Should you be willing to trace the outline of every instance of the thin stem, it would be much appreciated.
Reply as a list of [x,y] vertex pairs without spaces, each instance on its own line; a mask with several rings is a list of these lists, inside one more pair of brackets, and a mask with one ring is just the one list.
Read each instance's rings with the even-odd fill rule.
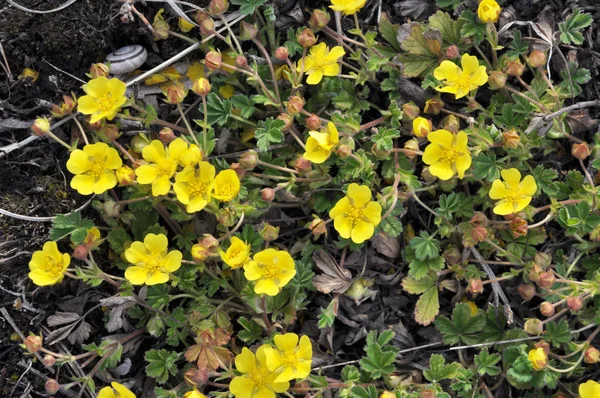
[[248,125],[253,127],[257,127],[257,124],[249,120],[243,118],[234,114],[229,114],[229,118],[230,117],[233,119]]
[[219,242],[222,242],[234,234],[241,226],[243,222],[245,217],[245,213],[243,211],[238,222],[234,227],[234,228],[218,239]]
[[119,143],[115,140],[112,141],[112,142],[114,146],[116,146],[123,155],[128,158],[128,159],[132,164],[132,166],[136,162],[132,155]]
[[78,128],[86,145],[89,145],[89,142],[83,127],[75,115],[74,117],[73,115],[72,120],[74,121]]
[[411,192],[411,195],[415,200],[418,203],[424,208],[430,212],[430,213],[436,217],[439,217],[439,214],[432,209],[420,200],[417,195],[413,192]]
[[535,224],[529,225],[528,224],[527,229],[533,229],[543,225],[550,221],[553,217],[554,215],[555,214],[551,211],[546,217],[537,223]]
[[191,44],[196,44],[198,41],[188,37],[180,34],[171,30],[168,31],[169,35],[173,36],[188,42]]
[[200,145],[195,135],[187,118],[184,113],[180,103],[177,103],[177,108],[185,124],[187,129],[187,133],[192,137],[192,139],[197,146],[200,147]]
[[238,54],[243,54],[243,51],[239,42],[231,27],[226,18],[225,19],[221,13],[219,17],[227,29],[230,34],[230,36],[235,44],[238,50]]
[[277,170],[294,174],[300,174],[298,171],[284,167],[279,166],[275,165],[259,160],[258,159],[258,164],[263,166]]
[[72,147],[62,140],[55,135],[50,131],[49,131],[45,134],[66,148],[70,151],[72,151]]
[[525,99],[533,104],[542,110],[546,112],[548,112],[544,105],[537,101],[529,97],[517,90],[516,90],[509,86],[504,86],[504,89]]
[[204,143],[203,152],[205,157],[208,156],[208,131],[207,133],[208,125],[207,103],[206,96],[202,96],[203,114],[204,121],[203,126],[203,145]]
[[[277,79],[273,65],[271,60],[271,56],[261,42],[254,37],[253,41],[255,45],[259,48],[266,60],[272,77],[275,94],[281,105],[281,98],[278,85]],[[283,111],[283,107],[281,110]]]

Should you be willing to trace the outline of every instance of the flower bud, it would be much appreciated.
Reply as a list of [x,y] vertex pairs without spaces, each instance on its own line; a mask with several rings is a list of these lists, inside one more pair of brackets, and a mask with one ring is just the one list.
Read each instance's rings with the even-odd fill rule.
[[43,136],[49,133],[50,131],[50,124],[49,120],[45,117],[40,117],[36,119],[31,127],[32,131],[35,136]]
[[504,148],[507,148],[514,149],[518,147],[520,143],[520,136],[516,131],[515,129],[512,129],[502,133],[503,145]]
[[487,229],[485,227],[481,226],[475,226],[471,232],[471,238],[477,242],[483,242],[487,239],[488,235]]
[[460,56],[460,52],[458,47],[456,45],[452,45],[448,47],[446,51],[446,57],[449,59],[455,59],[459,57]]
[[313,220],[309,223],[309,228],[312,232],[313,236],[318,237],[323,234],[327,234],[327,227],[324,221],[318,217]]
[[54,379],[48,379],[45,384],[44,388],[47,394],[51,395],[55,395],[60,389],[60,384]]
[[449,131],[456,134],[460,129],[460,122],[458,118],[456,116],[452,115],[448,115],[443,119],[441,123],[442,129]]
[[222,63],[222,58],[221,53],[213,50],[211,50],[206,54],[205,59],[205,65],[209,70],[213,71],[217,70],[221,67]]
[[431,132],[433,128],[431,121],[425,118],[421,117],[416,117],[412,122],[412,133],[414,136],[422,138],[427,136]]
[[547,301],[545,301],[540,304],[540,312],[543,316],[548,317],[552,317],[555,313],[555,308],[553,304]]
[[567,299],[567,306],[571,311],[575,312],[580,311],[583,305],[582,300],[578,297],[570,297],[568,298]]
[[297,38],[297,39],[299,43],[303,48],[307,48],[313,46],[316,42],[316,38],[313,31],[309,28],[305,27],[298,33]]
[[550,265],[552,261],[552,257],[548,254],[544,252],[537,252],[535,256],[534,257],[534,264],[541,268],[543,270],[547,269]]
[[275,196],[275,190],[272,188],[264,188],[259,192],[261,192],[261,196],[262,200],[269,202],[271,202],[274,200]]
[[267,242],[270,242],[276,240],[279,236],[280,227],[276,227],[266,222],[262,223],[259,227],[259,233],[262,238]]
[[248,64],[247,59],[245,56],[241,55],[237,55],[235,59],[235,65],[239,68],[243,69],[247,68]]
[[87,258],[88,254],[88,249],[83,245],[80,245],[76,246],[73,252],[73,257],[79,260],[84,260]]
[[200,33],[205,36],[210,35],[214,33],[214,28],[215,24],[213,19],[209,14],[203,11],[198,11],[195,16],[196,23],[199,25]]
[[504,87],[507,80],[507,75],[504,73],[500,71],[492,71],[489,76],[488,79],[488,85],[490,89],[494,90],[498,90]]
[[543,331],[543,325],[542,321],[536,318],[530,318],[525,322],[524,326],[524,330],[527,334],[532,335],[540,335]]
[[235,221],[235,217],[232,211],[228,208],[223,208],[225,209],[222,209],[216,213],[217,221],[221,224],[226,227],[230,227],[234,225]]
[[103,137],[107,140],[109,141],[113,141],[117,139],[119,137],[119,133],[117,125],[112,123],[104,123],[98,130],[97,128],[97,133],[98,135]]
[[469,280],[467,288],[467,292],[468,292],[472,294],[479,294],[483,292],[484,288],[482,280],[479,278],[475,278]]
[[539,347],[531,350],[528,355],[528,358],[532,365],[534,370],[538,371],[546,367],[548,363],[548,358],[544,348]]
[[243,168],[247,170],[251,170],[255,168],[258,164],[259,160],[258,153],[253,150],[249,150],[243,154],[238,160],[240,164]]
[[344,293],[345,296],[351,299],[356,303],[360,303],[363,298],[368,297],[372,293],[369,288],[369,287],[373,285],[373,281],[363,278],[359,278],[354,280],[350,286]]
[[419,392],[418,398],[436,398],[437,396],[437,394],[435,390],[426,389],[428,390],[423,390]]
[[140,154],[142,153],[144,147],[146,147],[150,143],[149,139],[145,136],[141,134],[138,134],[133,137],[130,143],[131,148],[135,153]]
[[327,26],[330,20],[330,16],[329,13],[321,9],[314,9],[312,13],[308,22],[308,26],[314,31],[318,31],[322,29]]
[[531,284],[520,284],[517,289],[519,294],[524,301],[528,301],[530,300],[535,296],[536,290],[535,286]]
[[229,4],[228,0],[211,0],[207,8],[208,12],[212,15],[217,16],[219,16],[226,12],[229,6]]
[[43,339],[41,335],[39,336],[31,334],[25,339],[24,344],[25,347],[28,352],[34,354],[41,348],[43,343]]
[[240,34],[239,36],[241,40],[246,41],[255,39],[258,33],[258,29],[256,25],[255,24],[251,24],[244,21],[242,21],[240,25]]
[[543,52],[539,50],[533,50],[529,55],[527,58],[527,62],[531,67],[536,68],[542,67],[546,65],[546,62],[547,58],[544,52]]
[[420,114],[420,109],[417,105],[412,102],[410,102],[402,105],[402,109],[403,115],[407,120],[413,120],[419,116]]
[[439,97],[435,97],[426,101],[425,107],[424,109],[424,113],[436,115],[440,113],[442,108],[444,107],[444,103]]
[[242,167],[239,163],[232,163],[230,167],[230,169],[234,170],[239,179],[241,180],[243,179],[245,175],[247,170]]
[[429,168],[430,167],[424,167],[422,170],[421,174],[421,178],[426,182],[428,183],[432,183],[436,181],[437,179],[437,177],[433,176],[430,171]]
[[292,116],[296,115],[302,111],[305,103],[304,99],[300,96],[295,95],[297,96],[291,96],[288,101],[286,107],[287,112]]
[[59,118],[72,113],[75,108],[77,104],[75,93],[71,96],[63,95],[63,101],[59,106],[55,104],[52,105],[50,113],[55,117]]
[[590,347],[585,351],[584,356],[584,362],[588,364],[594,364],[599,362],[600,360],[600,351],[594,347]]
[[50,355],[45,355],[43,358],[42,362],[44,367],[49,368],[50,368],[54,365],[56,361],[54,356]]
[[196,94],[204,97],[205,96],[209,94],[211,90],[211,85],[209,81],[204,78],[195,79],[192,85],[192,89]]
[[185,87],[182,83],[178,81],[174,81],[169,84],[166,88],[165,93],[166,98],[166,102],[170,104],[180,104],[184,100],[187,95],[187,91]]
[[162,142],[162,143],[166,145],[173,141],[176,137],[172,129],[167,127],[164,127],[159,131],[158,136],[158,140]]
[[416,151],[419,151],[419,144],[418,139],[414,138],[409,140],[404,144],[404,149],[406,149],[410,151],[414,151],[416,152],[409,153],[405,153],[405,156],[409,158],[410,159],[414,159],[417,155]]
[[218,254],[219,246],[219,241],[210,234],[204,234],[202,238],[197,243],[192,246],[191,250],[191,254],[193,258],[197,261],[204,261],[209,257],[214,256]]
[[580,144],[576,143],[572,145],[572,150],[571,152],[574,157],[580,160],[584,160],[590,156],[591,152],[589,147],[587,143],[585,142],[584,142]]
[[385,390],[380,394],[379,398],[396,398],[396,394],[393,392]]
[[320,118],[315,114],[313,113],[306,119],[305,124],[308,129],[313,131],[317,131],[321,129],[322,126]]
[[312,170],[312,166],[311,162],[307,160],[302,156],[298,156],[294,162],[293,167],[297,170],[302,173],[311,171]]
[[510,224],[509,224],[514,238],[518,238],[518,237],[527,235],[527,221],[519,217],[516,217],[511,220]]
[[339,145],[337,150],[336,151],[336,155],[341,158],[346,158],[352,154],[352,148],[348,145]]
[[475,226],[480,226],[487,227],[489,221],[485,214],[481,212],[475,212],[470,221],[469,222]]
[[286,131],[290,129],[292,125],[293,120],[291,116],[290,115],[286,113],[283,113],[278,115],[277,119],[282,121],[285,123],[282,129],[284,131]]
[[281,61],[286,61],[289,57],[289,50],[286,48],[288,47],[280,46],[282,47],[278,47],[275,51],[275,58]]
[[537,282],[539,286],[546,289],[550,289],[554,284],[556,280],[555,275],[551,272],[541,272],[540,275],[540,280]]
[[383,149],[376,143],[374,144],[373,144],[371,148],[371,152],[376,156],[378,160],[385,160],[390,158],[391,152],[392,151]]
[[461,259],[461,254],[457,247],[453,245],[451,245],[445,249],[442,255],[445,260],[451,265],[456,265],[460,263]]
[[512,60],[508,61],[508,65],[506,70],[506,74],[509,76],[517,77],[522,75],[524,71],[525,67],[521,62],[521,61],[517,59],[518,60]]
[[537,283],[540,279],[540,274],[543,270],[538,266],[534,264],[534,266],[529,270],[528,275],[529,280]]
[[125,186],[132,185],[135,181],[136,176],[134,171],[131,167],[124,165],[116,170],[116,176],[119,186]]
[[155,20],[153,24],[152,23],[153,30],[153,34],[155,38],[155,40],[164,40],[168,38],[169,36],[170,28],[167,22],[164,20],[158,19],[160,20]]
[[95,63],[93,64],[92,64],[89,70],[89,76],[92,80],[93,79],[100,77],[108,77],[110,68],[106,64],[102,63]]

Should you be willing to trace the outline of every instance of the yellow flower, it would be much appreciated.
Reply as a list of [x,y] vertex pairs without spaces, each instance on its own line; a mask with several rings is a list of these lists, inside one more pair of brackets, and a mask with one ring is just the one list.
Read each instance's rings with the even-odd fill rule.
[[339,143],[339,133],[334,123],[328,122],[325,132],[309,131],[310,136],[307,140],[306,145],[306,151],[303,156],[305,159],[317,164],[323,163],[328,159],[332,152],[334,147]]
[[134,285],[154,285],[164,283],[169,280],[169,273],[177,271],[180,268],[182,259],[182,254],[179,250],[168,251],[168,238],[163,234],[150,234],[145,235],[144,242],[136,241],[125,251],[125,257],[129,263],[134,264],[125,270],[125,278]]
[[251,246],[237,237],[231,237],[231,244],[226,252],[219,250],[220,257],[227,265],[234,269],[240,268],[249,261]]
[[101,240],[101,235],[100,231],[97,227],[93,227],[87,230],[87,235],[83,243],[86,244],[93,244]]
[[170,179],[176,171],[180,156],[189,148],[187,144],[182,138],[177,138],[170,143],[167,150],[159,140],[154,140],[142,149],[142,156],[149,164],[140,166],[135,171],[139,184],[152,184],[152,195],[157,196],[164,195],[168,193],[171,187]]
[[488,77],[485,66],[479,64],[477,57],[465,54],[461,58],[462,69],[452,61],[444,60],[434,71],[434,77],[439,80],[444,80],[445,86],[440,86],[436,87],[437,91],[455,94],[455,98],[458,99],[467,95],[472,91],[483,85],[488,81]]
[[417,137],[426,137],[432,130],[432,122],[424,117],[416,117],[412,123],[412,133]]
[[269,370],[277,373],[278,375],[274,382],[285,382],[294,379],[301,379],[305,378],[310,374],[313,354],[311,341],[307,336],[303,336],[299,339],[298,335],[294,333],[287,333],[283,335],[279,334],[274,337],[274,342],[277,349],[267,346],[266,352],[267,364]]
[[385,390],[380,394],[379,398],[396,398],[396,394],[393,392]]
[[116,382],[112,382],[110,387],[103,387],[98,394],[98,398],[136,398],[136,395],[128,389],[128,388],[121,384]]
[[215,186],[213,194],[213,197],[221,201],[228,202],[232,200],[236,197],[239,192],[240,188],[240,180],[238,176],[235,171],[231,169],[227,169],[219,172],[215,179]]
[[192,82],[201,78],[205,78],[204,65],[199,62],[195,62],[189,66],[186,72],[186,75]]
[[503,215],[512,214],[522,210],[530,203],[534,194],[537,190],[537,186],[533,176],[525,176],[521,182],[521,173],[515,168],[505,170],[501,170],[501,174],[504,182],[499,179],[494,181],[489,192],[490,199],[499,200],[493,210],[494,214]]
[[430,166],[429,170],[432,175],[444,180],[448,180],[456,174],[462,179],[466,171],[471,165],[472,160],[470,154],[467,135],[462,131],[455,134],[443,129],[434,131],[428,134],[427,138],[431,143],[425,149],[422,159],[424,163]]
[[70,258],[69,254],[59,252],[56,242],[52,241],[44,243],[42,250],[34,252],[29,263],[30,274],[28,275],[35,285],[42,286],[53,285],[62,281],[65,273],[70,263]]
[[179,17],[178,20],[178,26],[181,31],[185,33],[186,33],[192,30],[195,26],[195,25],[189,22],[184,18],[183,17]]
[[36,71],[30,68],[24,68],[20,75],[18,75],[18,79],[20,80],[27,79],[27,78],[31,79],[31,83],[35,83],[37,80],[39,76],[39,72]]
[[285,286],[295,276],[296,272],[294,260],[287,251],[277,250],[270,248],[254,254],[253,261],[247,262],[244,266],[245,278],[251,281],[257,281],[254,288],[255,293],[260,294],[266,294],[270,296],[274,296],[278,294],[281,288]]
[[322,80],[323,76],[337,76],[340,72],[340,67],[337,60],[342,57],[345,53],[344,49],[340,46],[336,46],[329,50],[325,43],[320,43],[311,47],[309,53],[305,58],[304,65],[300,62],[296,69],[299,71],[303,70],[308,76],[306,82],[311,85],[316,85]]
[[495,0],[482,0],[479,4],[477,12],[479,19],[483,22],[490,22],[495,23],[498,19],[501,12],[501,8]]
[[184,393],[183,397],[186,398],[205,398],[207,397],[196,389],[193,390],[185,393]]
[[276,393],[281,393],[286,391],[289,387],[289,382],[274,382],[278,375],[267,368],[267,359],[265,353],[267,346],[263,345],[258,348],[255,355],[247,348],[243,348],[241,354],[237,355],[235,359],[236,368],[241,374],[241,376],[237,376],[232,379],[229,385],[230,392],[237,398],[276,398]]
[[353,183],[349,185],[347,195],[338,201],[334,207],[330,210],[329,215],[334,221],[334,226],[342,238],[346,239],[351,238],[354,243],[362,243],[372,237],[376,226],[380,223],[382,208],[380,204],[371,200],[371,192],[369,187]]
[[117,178],[114,172],[122,166],[122,161],[117,151],[104,143],[87,144],[82,150],[77,149],[71,152],[69,159],[66,164],[68,171],[75,175],[71,181],[70,186],[82,195],[101,194],[117,185]]
[[580,398],[596,398],[600,397],[600,384],[592,380],[588,380],[588,381],[579,385],[579,392]]
[[532,363],[533,369],[537,371],[543,369],[547,364],[548,358],[543,348],[539,347],[541,348],[536,348],[529,351],[528,356],[529,361]]
[[219,87],[219,93],[223,98],[228,99],[232,97],[235,93],[235,87],[229,84],[226,84]]
[[190,144],[187,150],[186,150],[180,155],[179,160],[180,165],[184,167],[191,166],[195,166],[202,160],[203,156],[201,149],[195,144]]
[[81,87],[87,95],[80,97],[78,101],[78,111],[87,115],[91,115],[90,123],[95,123],[103,119],[112,120],[120,108],[128,100],[125,96],[126,86],[124,82],[116,78],[109,79],[103,76],[91,80]]
[[346,15],[352,15],[359,11],[359,10],[365,6],[367,0],[331,0],[332,5],[329,7],[335,11],[339,11]]
[[198,167],[188,166],[184,168],[181,172],[177,173],[173,187],[178,199],[181,203],[186,205],[186,212],[193,213],[201,210],[211,201],[211,196],[215,183],[215,168],[209,163],[204,161],[199,163]]
[[135,181],[135,173],[133,169],[131,167],[127,166],[122,166],[116,170],[116,176],[119,186],[125,186],[133,184]]

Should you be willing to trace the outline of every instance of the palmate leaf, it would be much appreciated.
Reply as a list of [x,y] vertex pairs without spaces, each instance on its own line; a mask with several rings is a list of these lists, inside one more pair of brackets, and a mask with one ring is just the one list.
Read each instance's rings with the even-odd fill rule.
[[424,377],[429,381],[433,383],[437,383],[442,380],[455,378],[458,374],[458,371],[463,367],[458,363],[454,362],[449,364],[445,364],[445,360],[443,356],[439,354],[433,354],[430,358],[429,368],[423,372]]
[[459,343],[470,344],[475,344],[480,341],[479,332],[484,328],[486,321],[485,315],[482,311],[478,311],[474,316],[471,316],[471,311],[469,307],[466,303],[458,303],[453,310],[451,320],[445,316],[441,316],[436,319],[435,324],[437,330],[441,332],[443,337],[444,343],[450,345],[455,345]]
[[240,12],[245,15],[249,15],[254,14],[254,13],[258,7],[266,3],[266,0],[231,0],[231,3],[240,6]]
[[[207,115],[209,124],[217,124],[221,126],[225,125],[228,121],[231,114],[232,108],[231,101],[226,99],[222,100],[218,95],[214,93],[210,93],[207,97]],[[201,113],[203,108],[200,108]]]

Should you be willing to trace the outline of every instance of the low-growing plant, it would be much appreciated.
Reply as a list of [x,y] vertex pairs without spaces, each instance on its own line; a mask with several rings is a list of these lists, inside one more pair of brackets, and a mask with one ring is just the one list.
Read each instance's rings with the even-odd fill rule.
[[[307,24],[284,34],[275,29],[275,8],[264,0],[231,0],[237,11],[230,14],[227,0],[211,0],[208,8],[173,20],[160,11],[148,25],[156,40],[185,40],[194,46],[185,70],[171,66],[130,79],[109,76],[110,65],[93,64],[82,96],[71,95],[52,108],[52,120],[38,118],[32,131],[61,143],[70,153],[66,165],[72,189],[89,198],[94,210],[55,216],[48,242],[31,256],[29,278],[38,287],[61,283],[65,277],[80,280],[107,293],[87,313],[57,313],[49,318],[50,334],[27,336],[23,346],[50,367],[76,363],[86,374],[65,384],[51,378],[47,390],[77,388],[94,396],[100,382],[99,397],[129,397],[142,386],[129,380],[126,358],[145,358],[145,375],[155,380],[155,396],[266,398],[334,394],[359,398],[442,397],[492,397],[495,390],[513,388],[515,396],[534,396],[539,389],[562,396],[600,397],[594,366],[600,359],[595,338],[600,330],[598,292],[600,288],[598,177],[600,141],[588,131],[597,124],[586,112],[599,101],[576,102],[591,74],[579,65],[576,54],[563,55],[561,45],[581,45],[593,18],[577,8],[558,25],[558,32],[512,22],[497,30],[501,8],[495,0],[482,0],[475,9],[459,1],[437,0],[438,10],[426,20],[396,24],[381,13],[376,31],[360,25],[358,15],[366,0],[332,0],[328,8],[311,10]],[[159,106],[137,96],[131,82],[141,81],[164,92]],[[51,133],[54,125],[72,119],[80,136],[70,144]],[[72,355],[56,352],[54,344],[67,338],[74,346]],[[378,322],[365,304],[379,301],[384,309]],[[104,329],[92,331],[91,317],[101,314]],[[342,340],[336,333],[345,326],[353,330]],[[131,124],[144,132],[124,134]]]

